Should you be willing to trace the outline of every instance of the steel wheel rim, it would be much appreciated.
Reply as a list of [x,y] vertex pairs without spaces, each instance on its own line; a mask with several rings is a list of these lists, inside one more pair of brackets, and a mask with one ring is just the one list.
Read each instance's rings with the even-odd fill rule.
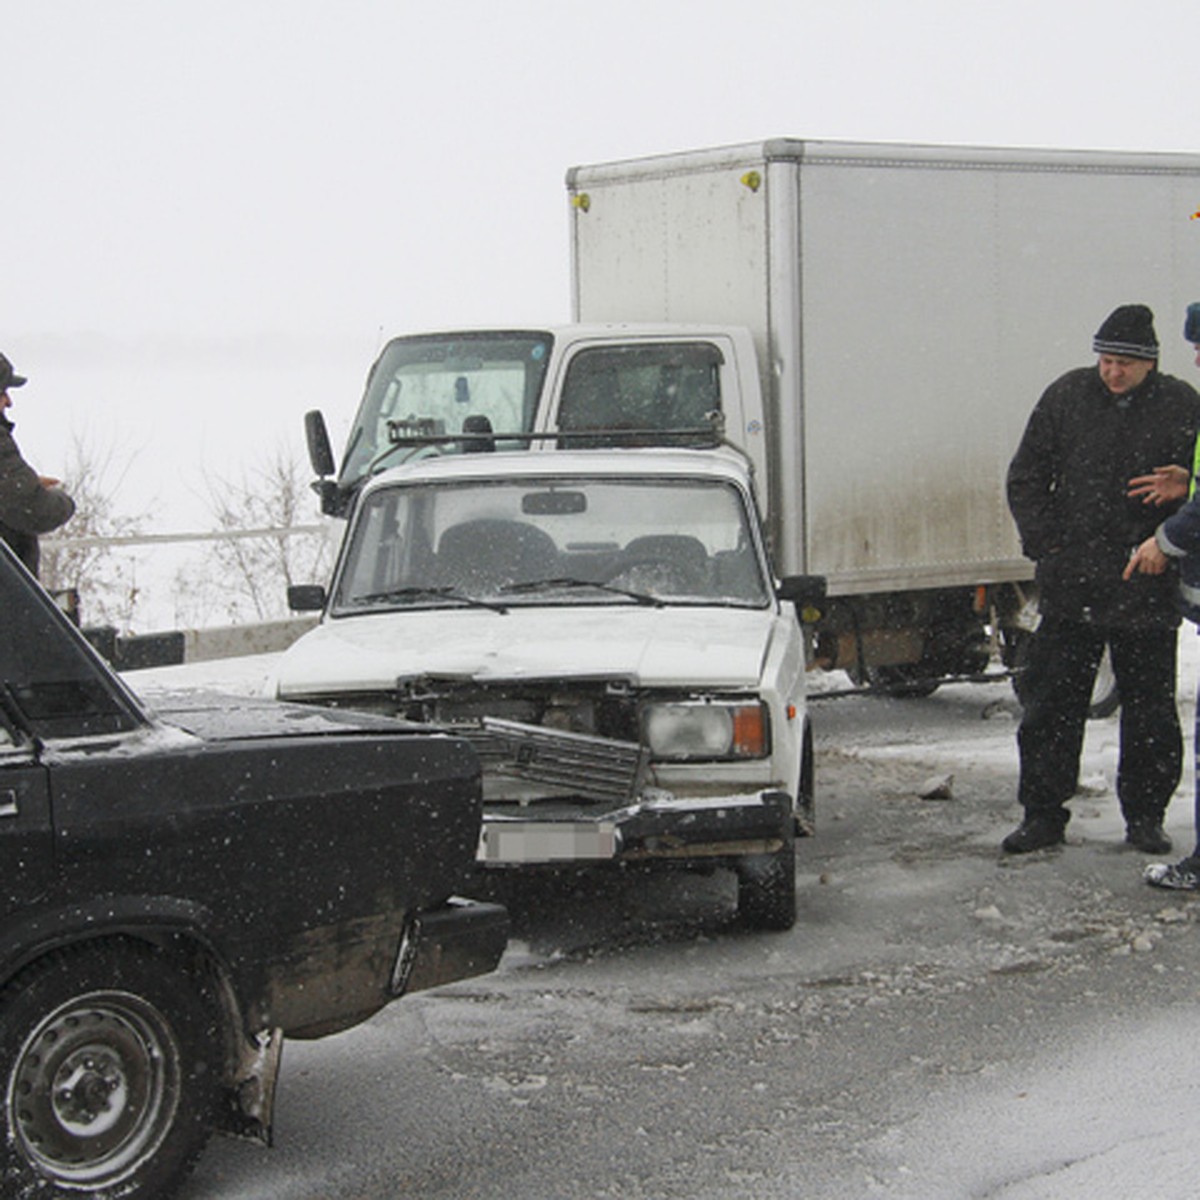
[[171,1027],[159,1010],[136,995],[116,991],[92,993],[72,999],[43,1018],[21,1046],[10,1077],[6,1108],[9,1129],[25,1157],[42,1175],[78,1186],[108,1185],[121,1181],[156,1153],[173,1122],[180,1098],[181,1064]]

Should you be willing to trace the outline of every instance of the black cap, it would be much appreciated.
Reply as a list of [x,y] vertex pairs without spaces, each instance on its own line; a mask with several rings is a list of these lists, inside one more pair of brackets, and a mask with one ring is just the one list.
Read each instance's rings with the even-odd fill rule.
[[17,375],[11,363],[6,356],[0,353],[0,392],[6,391],[10,388],[20,387],[27,382],[26,377]]
[[1146,305],[1130,304],[1118,307],[1106,319],[1095,335],[1093,346],[1096,353],[1139,359],[1157,360],[1159,353],[1159,344],[1154,329],[1152,312]]

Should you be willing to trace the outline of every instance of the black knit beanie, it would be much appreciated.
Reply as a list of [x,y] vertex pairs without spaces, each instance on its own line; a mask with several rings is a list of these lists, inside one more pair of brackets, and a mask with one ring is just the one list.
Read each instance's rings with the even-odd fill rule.
[[1118,307],[1105,320],[1095,335],[1093,346],[1096,353],[1139,359],[1158,360],[1159,346],[1154,328],[1152,311],[1146,305],[1131,304]]

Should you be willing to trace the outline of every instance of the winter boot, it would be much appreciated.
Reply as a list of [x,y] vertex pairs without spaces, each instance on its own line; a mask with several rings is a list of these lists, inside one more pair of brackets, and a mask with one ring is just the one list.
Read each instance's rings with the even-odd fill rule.
[[1159,820],[1152,817],[1132,819],[1127,824],[1126,842],[1143,852],[1156,855],[1170,853],[1173,844]]
[[1062,844],[1065,840],[1064,832],[1066,823],[1065,819],[1056,815],[1047,813],[1028,813],[1021,825],[1003,840],[1002,847],[1005,852],[1015,854],[1027,853],[1040,849]]

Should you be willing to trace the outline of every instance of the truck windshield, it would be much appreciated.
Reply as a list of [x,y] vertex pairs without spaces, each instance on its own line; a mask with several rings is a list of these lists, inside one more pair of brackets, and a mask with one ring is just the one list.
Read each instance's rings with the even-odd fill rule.
[[[379,467],[391,466],[414,454],[413,446],[398,445],[396,439],[411,435],[448,434],[464,432],[521,432],[532,428],[553,342],[551,334],[537,331],[489,332],[406,337],[389,341],[373,367],[349,439],[339,479],[342,488],[352,487]],[[495,447],[520,448],[521,442],[502,439]]]
[[508,606],[530,605],[658,603],[764,607],[772,600],[763,554],[754,537],[743,493],[721,480],[573,477],[399,485],[370,493],[358,512],[334,593],[334,616],[377,609],[448,607],[485,599]]

